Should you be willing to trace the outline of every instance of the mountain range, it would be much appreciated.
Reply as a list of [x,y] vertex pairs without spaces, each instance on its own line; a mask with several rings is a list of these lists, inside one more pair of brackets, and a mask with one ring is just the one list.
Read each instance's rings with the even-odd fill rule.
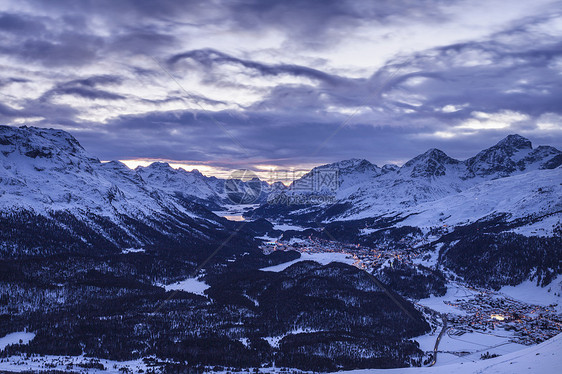
[[[366,160],[354,159],[316,167],[285,190],[269,197],[272,202],[304,201],[306,196],[313,200],[315,196],[332,196],[331,200],[314,205],[282,204],[263,206],[248,214],[269,218],[281,217],[294,223],[314,222],[323,223],[381,217],[421,215],[415,225],[430,227],[442,225],[445,216],[449,223],[471,222],[496,214],[511,214],[515,219],[530,214],[558,214],[562,209],[560,180],[562,180],[562,152],[551,146],[532,147],[531,141],[518,135],[509,135],[495,145],[464,161],[454,159],[437,149],[431,149],[415,157],[400,167],[386,165],[381,168]],[[321,180],[322,176],[331,172],[337,174],[338,186],[334,189],[313,185],[314,181]],[[466,203],[473,207],[470,212],[458,208]],[[434,215],[429,214],[435,206],[440,210]],[[552,225],[547,232],[552,233]],[[517,205],[523,199],[524,203]]]
[[[520,233],[550,235],[560,222],[561,198],[562,152],[551,146],[532,147],[531,141],[518,135],[509,135],[495,145],[464,161],[454,159],[437,149],[431,149],[407,162],[403,166],[389,165],[379,167],[363,159],[353,159],[316,167],[286,188],[272,188],[266,182],[258,181],[260,190],[255,202],[263,205],[245,214],[274,221],[326,223],[388,217],[399,217],[397,226],[406,225],[429,228],[444,225],[460,225],[503,214],[513,220],[534,216],[534,221],[518,229]],[[230,222],[213,214],[210,210],[224,210],[232,201],[226,186],[227,180],[205,176],[199,172],[172,168],[168,164],[159,162],[132,170],[118,161],[102,162],[82,148],[76,139],[64,131],[29,127],[18,128],[2,126],[0,130],[0,211],[4,220],[49,227],[64,233],[65,238],[76,246],[82,243],[103,243],[103,248],[142,248],[180,233],[190,240],[205,241],[218,232],[232,230]],[[33,251],[33,248],[17,249],[18,235],[4,234],[2,253]],[[312,196],[332,197],[330,201],[313,204],[296,204],[270,203]],[[329,178],[329,183],[321,184],[322,178]]]
[[[88,153],[73,136],[64,131],[40,128],[0,126],[0,336],[32,330],[34,338],[26,344],[12,344],[1,352],[6,356],[30,355],[83,356],[125,361],[141,359],[161,361],[174,373],[186,363],[197,370],[217,365],[245,368],[276,365],[318,372],[357,368],[420,366],[427,356],[412,339],[430,331],[435,316],[413,302],[447,293],[450,280],[487,289],[519,284],[530,279],[545,287],[562,273],[562,152],[547,145],[533,148],[529,140],[514,134],[465,161],[456,160],[433,148],[400,166],[388,165],[381,167],[359,158],[316,167],[286,188],[249,178],[218,179],[158,162],[132,170],[118,161],[103,162]],[[304,242],[324,248],[326,257],[341,248],[370,254],[371,259],[390,254],[394,261],[375,266],[370,273],[349,264],[302,261],[298,252],[276,250],[266,255],[259,246],[272,239],[285,243]],[[246,222],[233,222],[212,212],[245,210]],[[252,205],[233,206],[238,199],[250,196]],[[278,272],[266,270],[277,264],[288,265]],[[196,284],[198,293],[187,286]]]
[[[172,169],[167,165],[157,163],[145,168],[132,170],[117,161],[103,163],[85,151],[75,138],[65,131],[28,127],[17,128],[2,126],[0,130],[0,220],[3,226],[11,229],[1,231],[0,254],[4,256],[37,255],[70,251],[118,252],[131,249],[138,250],[161,247],[172,248],[205,248],[225,239],[235,230],[233,223],[215,215],[199,202],[210,204],[225,201],[218,191],[217,179],[204,177],[199,173]],[[252,242],[252,238],[240,240]]]

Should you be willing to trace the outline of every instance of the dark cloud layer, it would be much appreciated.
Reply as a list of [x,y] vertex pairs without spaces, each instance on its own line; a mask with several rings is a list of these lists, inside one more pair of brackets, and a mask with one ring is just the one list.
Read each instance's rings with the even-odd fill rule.
[[195,50],[182,53],[175,55],[168,59],[169,64],[173,65],[184,59],[191,59],[208,68],[212,68],[216,64],[235,64],[251,70],[264,76],[275,76],[285,74],[296,76],[301,76],[322,81],[327,83],[336,84],[344,83],[345,79],[340,78],[315,69],[303,66],[286,64],[270,65],[248,60],[236,58],[212,49],[206,49],[202,50]]
[[[401,162],[431,147],[439,147],[455,157],[464,158],[510,133],[519,132],[540,144],[562,145],[562,24],[561,2],[540,3],[533,14],[525,14],[477,36],[452,43],[434,43],[412,51],[398,48],[380,67],[355,69],[352,57],[342,65],[340,57],[329,52],[349,43],[359,51],[367,46],[362,33],[384,30],[377,39],[382,45],[402,32],[427,32],[427,26],[438,30],[471,6],[469,2],[388,0],[374,2],[340,1],[233,1],[214,3],[194,1],[86,1],[57,0],[16,2],[0,9],[0,55],[4,68],[0,73],[0,88],[6,92],[0,106],[0,122],[15,125],[24,123],[73,129],[75,135],[93,153],[103,159],[160,158],[211,163],[219,166],[264,164],[285,166],[329,162],[352,157],[364,157],[378,163]],[[250,47],[241,41],[250,34],[272,39],[271,45]],[[475,17],[487,17],[485,13],[472,10]],[[220,96],[220,91],[235,93]]]
[[88,99],[97,99],[114,100],[125,99],[125,97],[108,91],[96,88],[101,85],[109,85],[120,84],[122,81],[121,77],[108,75],[100,75],[98,76],[92,76],[87,78],[74,80],[58,84],[54,88],[49,90],[42,95],[41,100],[50,100],[53,96],[60,95],[70,95],[77,96]]

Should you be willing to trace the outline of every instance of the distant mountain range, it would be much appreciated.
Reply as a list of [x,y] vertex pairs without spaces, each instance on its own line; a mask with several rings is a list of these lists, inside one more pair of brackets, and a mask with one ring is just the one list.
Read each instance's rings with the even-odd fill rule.
[[[317,167],[297,181],[287,190],[270,197],[270,201],[303,201],[302,196],[331,195],[333,200],[325,203],[307,206],[279,204],[259,207],[253,214],[267,218],[281,217],[295,222],[314,221],[319,223],[387,216],[406,216],[439,210],[434,217],[426,213],[424,222],[419,219],[415,222],[422,226],[442,225],[445,216],[451,224],[477,220],[492,214],[506,213],[518,217],[528,214],[552,214],[562,210],[560,181],[562,177],[562,152],[551,146],[540,146],[534,149],[529,140],[517,135],[509,135],[495,145],[464,161],[454,159],[437,149],[431,149],[407,162],[401,167],[386,165],[381,168],[365,160],[353,159]],[[338,188],[332,189],[313,184],[331,171],[337,172]],[[471,215],[458,207],[466,203],[473,207]],[[520,203],[524,193],[526,204]]]
[[[27,127],[14,128],[0,125],[0,222],[11,229],[0,232],[0,256],[27,255],[82,251],[117,252],[128,249],[168,248],[205,248],[228,237],[234,229],[233,223],[212,213],[205,205],[215,207],[226,202],[220,180],[205,177],[196,171],[190,172],[172,169],[166,164],[156,163],[146,168],[132,170],[117,161],[103,163],[85,151],[75,138],[65,131]],[[242,239],[247,243],[254,239]]]
[[[431,149],[398,167],[387,165],[381,168],[365,160],[354,159],[317,167],[284,191],[277,192],[269,196],[270,203],[248,212],[248,216],[259,217],[312,228],[304,231],[285,231],[283,239],[314,237],[384,249],[396,248],[407,249],[413,246],[428,253],[432,268],[451,270],[471,284],[497,288],[503,285],[516,285],[529,278],[544,286],[562,271],[562,152],[550,146],[540,146],[533,149],[530,141],[518,135],[510,135],[497,144],[464,161],[455,160],[439,150]],[[335,175],[338,180],[337,185],[321,182]]]
[[[402,217],[400,225],[414,225],[418,227],[465,224],[499,214],[518,219],[530,216],[543,217],[546,224],[542,225],[535,219],[530,227],[518,229],[521,233],[550,235],[560,220],[561,200],[562,152],[550,146],[533,148],[530,141],[518,135],[510,135],[497,144],[464,161],[454,159],[437,149],[431,149],[407,162],[401,167],[394,165],[377,166],[366,160],[353,159],[316,167],[287,188],[271,187],[263,181],[257,181],[261,187],[256,202],[263,206],[247,214],[275,221],[309,222],[322,223],[390,216]],[[78,243],[104,243],[103,247],[123,248],[140,247],[156,242],[155,237],[180,233],[194,240],[206,240],[218,231],[228,230],[229,222],[213,214],[209,210],[220,210],[232,203],[223,179],[204,176],[200,172],[172,168],[167,164],[158,162],[132,170],[117,161],[103,163],[85,151],[74,137],[64,131],[29,127],[19,128],[0,126],[0,209],[3,219],[24,220],[21,215],[32,216],[37,225],[52,225]],[[268,202],[316,195],[333,197],[331,201],[315,204],[274,204]],[[10,253],[17,245],[17,239],[13,238],[4,242],[1,252]]]
[[[316,167],[287,188],[271,187],[264,181],[236,181],[243,194],[257,186],[255,202],[262,205],[244,214],[259,220],[235,235],[241,247],[257,248],[253,234],[272,232],[272,225],[264,220],[328,228],[341,227],[338,240],[376,245],[381,230],[396,230],[422,236],[432,234],[435,240],[443,240],[460,231],[478,225],[478,233],[508,233],[530,237],[535,236],[547,238],[560,235],[562,231],[562,152],[550,146],[533,148],[530,141],[518,135],[510,135],[497,144],[464,161],[455,160],[438,149],[431,149],[407,162],[403,166],[387,165],[380,167],[359,158]],[[59,130],[1,126],[0,131],[0,222],[11,229],[1,231],[0,256],[12,256],[81,251],[116,252],[131,249],[167,248],[199,257],[236,231],[235,224],[214,214],[210,210],[223,210],[233,203],[227,180],[204,176],[196,170],[190,172],[158,163],[132,170],[117,161],[103,163],[86,152],[71,134]],[[308,205],[306,197],[331,197]],[[237,251],[234,239],[233,254]]]

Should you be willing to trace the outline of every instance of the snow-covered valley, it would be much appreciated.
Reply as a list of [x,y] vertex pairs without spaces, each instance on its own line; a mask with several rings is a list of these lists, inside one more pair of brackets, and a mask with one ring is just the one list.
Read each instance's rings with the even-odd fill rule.
[[[317,167],[287,188],[270,188],[262,181],[258,200],[246,205],[234,204],[223,180],[157,163],[132,170],[117,161],[102,162],[87,153],[70,134],[58,130],[0,127],[0,266],[0,370],[80,370],[84,371],[171,370],[186,361],[201,369],[224,371],[251,367],[270,373],[281,367],[316,372],[383,367],[425,366],[431,363],[435,341],[440,340],[436,363],[432,368],[409,368],[404,370],[437,372],[458,366],[475,372],[505,357],[525,357],[526,346],[546,342],[561,331],[562,185],[561,152],[547,145],[533,148],[529,140],[514,135],[464,161],[456,160],[433,148],[400,166],[378,167],[365,160],[349,160]],[[318,173],[337,172],[338,185],[313,186]],[[291,197],[313,196],[311,204],[291,204]],[[482,355],[502,355],[484,360]],[[501,373],[506,367],[493,364]]]

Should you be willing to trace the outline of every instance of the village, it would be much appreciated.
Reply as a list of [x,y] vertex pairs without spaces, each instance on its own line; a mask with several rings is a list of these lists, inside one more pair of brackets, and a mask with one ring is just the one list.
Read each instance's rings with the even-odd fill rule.
[[527,345],[536,344],[548,339],[562,332],[562,316],[555,311],[554,306],[543,306],[527,304],[498,294],[492,291],[480,290],[477,295],[464,300],[460,299],[457,302],[446,304],[458,308],[467,314],[461,315],[448,314],[448,319],[458,333],[477,331],[495,331],[502,330],[514,332],[513,342]]
[[[432,323],[437,324],[443,313],[448,321],[448,330],[450,334],[459,336],[466,333],[475,332],[493,334],[503,330],[511,334],[511,342],[528,345],[536,344],[548,339],[562,332],[562,315],[556,311],[556,305],[542,306],[529,304],[506,296],[493,290],[472,287],[459,281],[457,277],[445,272],[449,287],[453,286],[464,291],[463,295],[455,299],[444,298],[441,304],[445,307],[457,309],[455,313],[444,312],[439,304],[430,307],[418,303],[419,300],[411,300],[418,308],[423,309],[426,314],[431,316]],[[354,261],[352,265],[364,270],[370,272],[382,266],[391,266],[395,260],[410,264],[420,263],[426,253],[420,249],[420,242],[418,238],[403,249],[390,248],[386,249],[375,249],[364,246],[343,243],[315,238],[299,239],[292,239],[288,241],[266,241],[261,248],[265,252],[294,250],[303,253],[333,253],[344,254]]]
[[355,260],[354,266],[366,270],[370,271],[379,267],[388,261],[396,259],[410,263],[414,259],[420,256],[421,252],[415,248],[401,249],[392,248],[392,249],[381,250],[370,248],[365,246],[349,244],[315,238],[301,239],[292,238],[289,242],[281,241],[267,241],[260,248],[267,254],[276,251],[287,251],[292,250],[303,253],[339,253],[347,255]]

